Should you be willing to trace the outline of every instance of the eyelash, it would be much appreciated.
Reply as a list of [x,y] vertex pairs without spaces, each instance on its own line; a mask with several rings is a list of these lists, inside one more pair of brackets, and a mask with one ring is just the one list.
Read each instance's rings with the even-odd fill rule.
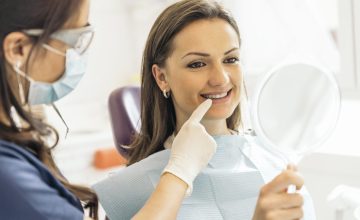
[[[196,61],[196,62],[191,63],[187,65],[187,67],[192,69],[196,69],[206,66],[206,64],[205,63],[200,61]],[[239,60],[239,58],[235,57],[230,57],[232,58],[228,58],[224,60],[224,63],[229,64],[233,64],[238,62]]]
[[191,63],[186,66],[189,68],[195,69],[200,68],[206,65],[205,63],[200,61],[196,61],[196,62]]
[[226,61],[232,60],[234,62],[225,62],[228,63],[235,63],[239,62],[239,58],[235,57],[232,57],[225,60]]

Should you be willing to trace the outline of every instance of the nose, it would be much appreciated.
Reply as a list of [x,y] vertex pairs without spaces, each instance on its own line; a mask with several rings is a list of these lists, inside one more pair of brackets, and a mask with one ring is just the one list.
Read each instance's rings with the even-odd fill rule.
[[230,79],[229,74],[225,69],[223,66],[224,65],[218,64],[220,65],[214,65],[213,70],[210,72],[209,81],[208,80],[209,85],[214,87],[219,86],[227,85],[229,83]]

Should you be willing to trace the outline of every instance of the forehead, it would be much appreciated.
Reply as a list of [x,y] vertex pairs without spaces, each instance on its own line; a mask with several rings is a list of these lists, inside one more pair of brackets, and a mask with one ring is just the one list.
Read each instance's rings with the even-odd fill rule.
[[190,51],[205,51],[209,52],[221,49],[227,50],[235,47],[239,47],[239,39],[237,34],[233,27],[226,21],[218,18],[212,19],[203,19],[192,22],[180,31],[175,37],[173,43],[173,53],[179,52],[178,53]]

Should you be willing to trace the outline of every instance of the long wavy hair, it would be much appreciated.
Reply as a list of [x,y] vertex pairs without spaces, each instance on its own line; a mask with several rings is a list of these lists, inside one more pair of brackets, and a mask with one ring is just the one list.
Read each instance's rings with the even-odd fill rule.
[[[25,66],[27,70],[30,59],[36,55],[34,51],[50,39],[50,35],[64,26],[66,22],[78,15],[84,0],[1,0],[0,7],[0,111],[3,120],[0,123],[0,139],[12,142],[32,152],[68,190],[80,199],[84,207],[90,209],[89,214],[90,217],[97,219],[98,201],[96,194],[90,189],[86,187],[71,184],[64,178],[54,161],[51,150],[55,147],[58,141],[58,133],[54,128],[45,123],[43,119],[32,112],[29,106],[20,102],[18,89],[14,83],[14,76],[6,71],[7,62],[5,58],[3,43],[8,34],[14,32],[20,32],[25,29],[32,29],[37,28],[44,29],[44,33],[38,37],[29,37],[33,46]],[[25,126],[19,127],[17,120],[18,115]],[[54,143],[49,147],[46,140],[53,139]]]
[[[165,99],[162,93],[158,87],[152,73],[152,67],[154,63],[163,68],[166,60],[173,50],[173,39],[185,26],[197,20],[218,18],[224,20],[230,24],[236,32],[240,41],[240,34],[236,22],[230,13],[221,6],[218,2],[210,0],[182,0],[166,8],[159,16],[152,27],[146,43],[142,61],[141,78],[141,128],[139,133],[135,136],[134,141],[130,144],[129,159],[129,165],[141,160],[152,154],[164,149],[163,145],[165,141],[174,131],[176,127],[176,118],[175,111],[172,99]],[[240,124],[240,105],[238,105],[231,116],[226,120],[228,128],[236,130]]]

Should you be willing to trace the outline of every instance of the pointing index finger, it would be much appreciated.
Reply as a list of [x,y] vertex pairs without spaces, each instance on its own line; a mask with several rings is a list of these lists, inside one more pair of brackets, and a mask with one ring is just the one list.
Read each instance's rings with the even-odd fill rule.
[[189,121],[200,122],[201,120],[204,116],[211,106],[212,105],[212,101],[211,99],[207,99],[196,108],[192,114],[189,119]]

